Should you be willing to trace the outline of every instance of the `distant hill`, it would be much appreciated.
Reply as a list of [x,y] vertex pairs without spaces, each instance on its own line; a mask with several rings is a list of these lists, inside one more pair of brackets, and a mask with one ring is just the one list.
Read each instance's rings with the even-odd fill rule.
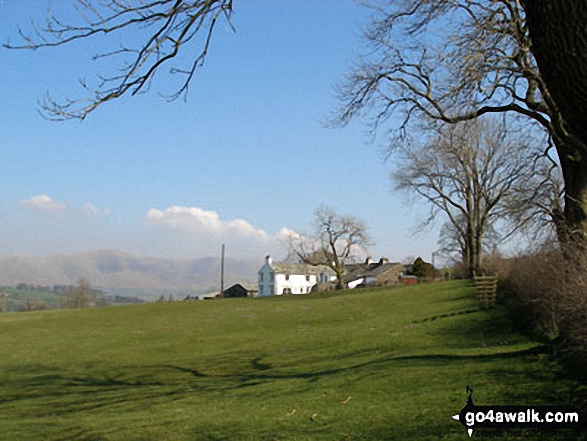
[[[169,293],[200,293],[219,289],[220,269],[220,258],[176,259],[153,257],[140,257],[130,253],[112,250],[103,250],[72,254],[63,254],[48,256],[0,256],[0,286],[10,286],[22,283],[40,285],[66,285],[75,284],[80,277],[87,277],[93,286],[114,294],[125,295],[155,295],[162,292]],[[235,283],[250,282],[255,283],[257,279],[257,272],[263,263],[263,257],[258,258],[242,259],[227,258],[225,262],[225,287]]]

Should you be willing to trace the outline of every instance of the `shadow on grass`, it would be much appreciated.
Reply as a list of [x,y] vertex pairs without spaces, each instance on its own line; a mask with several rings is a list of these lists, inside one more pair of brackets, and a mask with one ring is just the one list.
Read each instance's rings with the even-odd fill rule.
[[[527,382],[517,390],[498,391],[506,402],[484,404],[527,404],[518,401],[532,393],[542,394],[550,405],[557,399],[557,388],[549,388],[553,377],[546,367],[536,364],[537,355],[547,350],[540,344],[522,350],[513,346],[493,347],[467,354],[467,341],[474,341],[477,335],[510,336],[509,325],[498,312],[489,313],[465,310],[452,314],[442,314],[426,325],[438,333],[438,352],[429,349],[427,353],[392,353],[389,348],[381,348],[381,352],[348,352],[334,359],[330,355],[310,363],[303,358],[289,365],[270,364],[268,355],[247,356],[224,354],[205,361],[182,362],[118,367],[103,365],[55,368],[40,365],[18,366],[4,372],[8,381],[0,382],[0,415],[14,419],[77,417],[94,412],[98,419],[108,418],[101,411],[127,413],[162,408],[169,403],[197,398],[205,401],[236,395],[254,400],[265,400],[274,397],[312,391],[320,381],[340,377],[349,383],[366,377],[399,376],[401,370],[411,369],[434,373],[436,368],[448,368],[449,372],[459,373],[464,364],[483,364],[481,371],[498,382],[514,386],[518,378]],[[431,439],[436,436],[438,427],[423,425],[415,419],[403,428],[385,421],[375,424],[362,423],[348,435],[355,439],[410,439],[411,430],[428,431]],[[286,438],[309,439],[321,433],[328,434],[328,428],[305,421],[306,425],[282,428],[276,434],[260,428],[260,439]],[[221,421],[199,427],[196,439],[210,440],[229,439],[257,439],[238,436],[242,428]],[[105,439],[88,432],[73,433],[61,439]],[[448,351],[444,341],[464,341],[462,351]],[[503,360],[520,361],[521,367],[511,371]],[[444,433],[452,427],[448,419],[439,423]],[[152,427],[159,427],[166,422],[164,418],[151,421]],[[402,402],[391,402],[389,406],[401,406]],[[532,359],[533,369],[524,370]],[[449,318],[464,315],[457,321]]]
[[[538,346],[527,350],[471,355],[438,354],[386,355],[363,362],[323,369],[287,372],[263,362],[263,357],[253,357],[243,372],[215,372],[209,368],[200,368],[184,364],[165,364],[144,366],[139,368],[129,366],[112,369],[94,368],[83,373],[53,372],[44,375],[45,366],[30,367],[7,389],[6,385],[0,385],[0,412],[10,417],[4,410],[18,409],[17,417],[26,419],[42,417],[53,420],[71,417],[76,420],[89,414],[104,418],[111,412],[122,412],[130,415],[146,409],[167,408],[168,404],[200,396],[212,400],[222,397],[238,396],[252,400],[270,400],[279,396],[301,394],[315,389],[317,382],[339,375],[354,379],[376,375],[399,375],[402,370],[441,367],[448,367],[457,372],[464,363],[483,363],[490,376],[495,376],[497,383],[515,384],[521,374],[532,384],[531,389],[506,390],[501,395],[505,402],[485,404],[528,404],[519,400],[538,392],[551,404],[556,403],[556,388],[543,393],[544,385],[553,383],[548,374],[539,370],[510,372],[499,360],[528,361],[527,357],[541,352],[544,347]],[[439,433],[460,435],[461,427],[437,416],[425,424],[415,417],[407,421],[380,421],[375,424],[358,422],[356,426],[349,430],[348,437],[328,437],[330,426],[310,423],[306,418],[291,425],[275,425],[274,433],[270,431],[273,426],[270,422],[248,437],[242,434],[251,432],[251,427],[215,420],[209,423],[205,420],[198,421],[193,439],[204,440],[249,439],[412,439],[416,432],[419,440],[434,439]],[[62,437],[60,439],[119,439],[115,434],[111,437],[104,433],[107,427]],[[136,437],[160,430],[166,417],[151,421],[152,427],[143,427]],[[390,406],[403,405],[391,401]]]
[[[10,383],[1,385],[0,405],[21,400],[42,399],[55,399],[68,396],[72,398],[83,395],[83,406],[79,407],[76,400],[70,400],[69,404],[78,410],[87,410],[124,403],[128,395],[128,401],[151,401],[158,396],[162,399],[176,397],[195,391],[204,392],[227,392],[257,385],[276,383],[289,380],[298,380],[309,383],[314,383],[324,378],[339,375],[353,375],[362,372],[387,372],[400,367],[415,367],[445,365],[467,361],[483,361],[490,362],[502,359],[512,359],[543,353],[546,348],[540,344],[531,348],[523,350],[464,355],[458,354],[441,354],[384,355],[367,361],[329,368],[305,371],[299,366],[291,366],[287,368],[274,368],[269,364],[262,361],[263,357],[258,356],[250,360],[248,369],[236,372],[222,373],[213,370],[175,364],[164,364],[135,367],[129,366],[122,366],[115,369],[104,369],[96,368],[82,372],[78,371],[72,372],[60,371],[42,366],[15,367]],[[93,395],[99,402],[92,406]],[[119,392],[122,396],[113,396],[111,392]]]
[[482,310],[479,308],[471,308],[469,309],[463,310],[455,312],[445,313],[433,316],[427,317],[423,319],[412,322],[412,323],[417,324],[433,321],[444,318],[459,316],[467,314],[477,313]]
[[[177,390],[225,392],[285,380],[297,380],[308,383],[314,383],[324,378],[343,374],[348,375],[363,374],[368,371],[384,373],[398,366],[423,365],[433,366],[470,361],[491,361],[534,355],[547,350],[541,345],[521,350],[508,348],[507,344],[501,347],[476,348],[477,353],[469,354],[447,353],[449,347],[461,352],[467,351],[478,336],[484,337],[520,336],[511,332],[512,327],[502,311],[485,312],[478,309],[467,309],[423,319],[421,323],[432,322],[434,334],[439,343],[439,353],[409,354],[385,353],[386,348],[370,353],[366,350],[337,355],[336,360],[327,355],[322,361],[312,362],[302,359],[297,363],[275,367],[265,361],[266,357],[260,354],[252,358],[232,355],[238,368],[230,368],[231,356],[224,354],[222,359],[208,361],[199,365],[189,365],[174,363],[155,365],[121,366],[116,368],[89,366],[73,370],[53,368],[37,365],[13,367],[12,372],[7,372],[10,382],[0,384],[0,407],[5,403],[28,399],[46,399],[83,393],[85,397],[98,396],[102,393],[114,393],[119,392],[123,395],[114,404],[124,400],[124,392],[139,395],[131,399],[140,401],[141,390],[149,390],[149,400],[159,392],[162,397],[181,395]],[[459,320],[446,320],[458,316]]]

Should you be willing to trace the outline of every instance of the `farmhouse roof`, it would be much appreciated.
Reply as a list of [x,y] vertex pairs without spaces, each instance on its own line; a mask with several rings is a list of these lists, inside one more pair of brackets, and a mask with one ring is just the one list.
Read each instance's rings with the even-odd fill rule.
[[298,275],[317,275],[326,272],[330,274],[335,274],[328,266],[323,265],[314,266],[306,264],[299,264],[276,262],[271,262],[270,267],[277,273],[283,274]]
[[347,264],[346,267],[347,274],[346,278],[347,280],[356,279],[363,277],[376,277],[395,267],[402,264],[398,262],[389,263],[386,259],[382,259],[378,262],[369,263]]

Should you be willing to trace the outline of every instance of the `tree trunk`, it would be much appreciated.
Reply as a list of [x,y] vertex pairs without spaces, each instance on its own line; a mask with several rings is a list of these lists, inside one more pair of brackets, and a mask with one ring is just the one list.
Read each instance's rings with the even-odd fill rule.
[[532,52],[536,58],[540,73],[563,119],[564,130],[557,130],[554,139],[560,161],[565,184],[565,221],[568,233],[567,238],[574,242],[579,241],[584,242],[587,229],[587,24],[587,2],[574,0],[522,0],[532,43]]
[[340,290],[344,289],[344,275],[341,269],[340,268],[338,269],[334,269],[337,278],[336,289],[339,290]]
[[482,265],[482,232],[477,231],[475,235],[475,243],[474,241],[475,255],[474,267],[476,275],[482,275],[483,270]]
[[577,243],[578,241],[585,242],[585,235],[587,232],[587,154],[582,154],[579,160],[563,156],[560,159],[565,185],[565,199],[564,216],[566,227],[566,242]]
[[476,256],[475,243],[473,231],[469,221],[469,225],[467,227],[467,236],[465,240],[467,251],[467,262],[466,262],[468,269],[468,275],[471,280],[475,275],[476,270],[475,269],[475,263],[477,259]]
[[475,267],[475,256],[472,245],[470,248],[468,265],[468,269],[469,279],[473,279],[476,274]]

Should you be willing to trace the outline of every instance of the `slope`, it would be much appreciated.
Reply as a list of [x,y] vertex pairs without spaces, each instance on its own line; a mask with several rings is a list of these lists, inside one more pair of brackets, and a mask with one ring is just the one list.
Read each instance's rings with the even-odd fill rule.
[[558,378],[556,368],[535,353],[541,346],[514,332],[500,309],[487,313],[476,308],[471,286],[466,281],[294,297],[138,305],[76,311],[50,311],[0,315],[0,439],[72,439],[117,440],[147,439],[244,440],[396,439],[400,440],[465,439],[464,427],[449,418],[466,404],[465,385],[474,386],[477,404],[545,404],[568,403],[574,383]]

